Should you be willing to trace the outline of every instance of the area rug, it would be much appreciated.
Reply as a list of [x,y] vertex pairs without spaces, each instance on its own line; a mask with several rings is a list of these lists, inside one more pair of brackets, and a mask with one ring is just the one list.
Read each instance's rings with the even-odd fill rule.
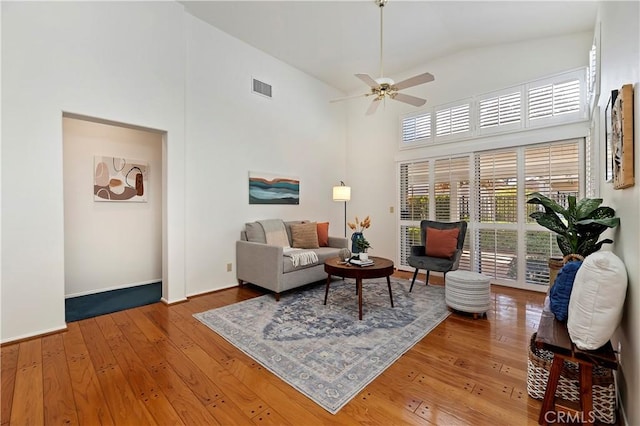
[[358,308],[354,280],[334,280],[330,288],[327,306],[323,305],[325,286],[321,285],[284,293],[278,303],[271,294],[193,315],[200,321],[289,384],[334,415],[367,385],[449,315],[444,300],[444,288],[440,286],[422,286],[409,293],[409,281],[392,279],[392,289],[395,308],[391,308],[386,280],[365,280],[363,284],[363,320],[358,320]]

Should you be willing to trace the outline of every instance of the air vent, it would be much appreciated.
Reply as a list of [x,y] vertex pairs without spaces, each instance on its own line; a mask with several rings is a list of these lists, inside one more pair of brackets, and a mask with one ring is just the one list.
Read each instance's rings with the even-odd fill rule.
[[272,86],[256,79],[253,79],[253,86],[252,91],[255,93],[268,97],[268,98],[272,98]]

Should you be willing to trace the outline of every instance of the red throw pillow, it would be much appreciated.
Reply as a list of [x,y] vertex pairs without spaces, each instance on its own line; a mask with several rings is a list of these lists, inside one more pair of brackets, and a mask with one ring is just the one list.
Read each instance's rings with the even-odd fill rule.
[[326,247],[329,245],[328,242],[328,236],[329,222],[324,222],[322,223],[318,222],[317,225],[318,242],[320,247]]
[[426,252],[427,256],[443,258],[450,258],[455,254],[457,246],[457,241],[459,233],[459,229],[457,228],[442,230],[428,227],[426,230]]

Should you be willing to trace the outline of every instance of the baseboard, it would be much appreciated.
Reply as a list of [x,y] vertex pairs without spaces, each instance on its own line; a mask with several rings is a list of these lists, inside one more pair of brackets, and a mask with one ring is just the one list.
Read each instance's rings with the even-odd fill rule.
[[160,282],[162,281],[162,277],[157,279],[154,279],[141,282],[132,283],[119,285],[106,288],[91,290],[83,292],[76,293],[65,295],[65,299],[94,294],[115,290],[135,287]]
[[172,301],[169,301],[163,297],[160,300],[162,303],[168,306],[177,305],[175,304],[183,303],[188,301],[188,298],[183,298]]
[[49,335],[57,334],[68,330],[66,324],[62,327],[54,328],[40,331],[35,333],[31,333],[19,336],[14,337],[5,341],[4,340],[0,342],[0,345],[3,346],[11,344],[16,344],[25,341],[32,340],[32,339],[45,337]]
[[236,282],[237,283],[229,284],[229,285],[213,289],[200,292],[187,294],[186,297],[189,298],[217,292],[218,291],[225,290],[231,288],[238,287],[238,283]]

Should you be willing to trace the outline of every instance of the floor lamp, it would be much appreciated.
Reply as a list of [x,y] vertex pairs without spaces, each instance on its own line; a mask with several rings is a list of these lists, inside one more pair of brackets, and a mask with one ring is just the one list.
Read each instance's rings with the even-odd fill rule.
[[351,193],[351,187],[345,185],[343,181],[340,181],[340,186],[333,186],[333,201],[340,202],[344,202],[344,232],[345,238],[347,233],[346,205],[347,201],[350,201]]

